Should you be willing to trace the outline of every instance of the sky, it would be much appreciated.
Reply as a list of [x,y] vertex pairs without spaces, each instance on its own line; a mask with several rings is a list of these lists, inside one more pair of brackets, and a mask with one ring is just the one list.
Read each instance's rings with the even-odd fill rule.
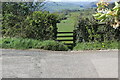
[[[90,2],[99,1],[101,0],[47,0],[47,1],[60,2],[81,2],[79,1]],[[118,0],[110,0],[113,1],[120,1]]]
[[48,0],[48,1],[61,2],[76,2],[85,1],[89,1],[93,2],[94,1],[99,1],[97,0]]

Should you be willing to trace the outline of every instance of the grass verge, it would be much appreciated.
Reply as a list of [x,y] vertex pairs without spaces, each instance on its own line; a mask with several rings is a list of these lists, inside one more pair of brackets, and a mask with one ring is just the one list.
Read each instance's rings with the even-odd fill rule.
[[119,49],[120,48],[119,43],[120,45],[120,42],[114,41],[108,41],[106,42],[86,42],[82,43],[84,42],[80,43],[76,43],[78,44],[72,49],[75,50],[98,50],[111,49]]
[[49,50],[58,51],[67,51],[68,49],[68,47],[62,43],[51,40],[42,41],[38,40],[30,39],[16,38],[1,38],[0,41],[0,46],[1,48],[14,49],[32,49],[30,48],[39,49]]

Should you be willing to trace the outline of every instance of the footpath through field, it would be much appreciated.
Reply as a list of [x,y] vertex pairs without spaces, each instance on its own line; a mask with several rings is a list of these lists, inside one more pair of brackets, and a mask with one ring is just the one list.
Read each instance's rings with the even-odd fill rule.
[[[75,41],[73,40],[74,38],[73,37],[74,35],[73,35],[74,25],[75,25],[77,19],[77,17],[79,15],[79,12],[70,12],[66,17],[68,18],[66,20],[62,20],[61,22],[57,24],[57,27],[58,27],[58,32],[64,32],[64,33],[62,33],[60,34],[58,33],[57,37],[58,36],[57,39],[58,41],[62,41],[63,43],[65,43],[69,45],[69,44],[71,45]],[[67,33],[68,31],[69,33]],[[65,32],[66,32],[66,33]]]

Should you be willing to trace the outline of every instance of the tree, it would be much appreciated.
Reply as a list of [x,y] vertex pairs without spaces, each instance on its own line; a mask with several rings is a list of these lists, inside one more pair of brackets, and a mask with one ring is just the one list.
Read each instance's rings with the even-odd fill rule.
[[115,29],[119,27],[120,27],[120,6],[119,2],[115,2],[115,5],[112,9],[108,8],[109,3],[108,3],[103,0],[100,1],[102,2],[97,3],[97,7],[98,5],[97,9],[97,13],[93,15],[94,17],[102,22],[106,22],[106,21],[110,23],[111,25],[111,27],[112,25],[114,29],[115,27]]
[[24,34],[22,33],[23,31],[24,20],[28,17],[27,16],[31,15],[33,12],[38,10],[39,8],[39,11],[44,4],[41,3],[43,2],[32,3],[34,2],[3,2],[2,7],[3,10],[2,11],[3,18],[2,27],[2,32],[3,36],[8,36],[12,37],[17,36],[23,36]]

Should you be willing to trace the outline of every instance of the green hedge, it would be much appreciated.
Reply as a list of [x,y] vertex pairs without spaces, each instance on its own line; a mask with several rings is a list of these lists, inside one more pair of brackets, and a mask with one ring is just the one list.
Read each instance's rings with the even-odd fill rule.
[[77,44],[74,48],[74,50],[96,50],[109,49],[119,49],[119,46],[120,42],[114,41],[109,41],[105,42],[87,42],[77,43]]
[[43,40],[48,40],[52,39],[52,40],[56,39],[57,31],[57,23],[59,20],[58,19],[58,15],[57,14],[53,14],[45,11],[46,12],[38,11],[34,11],[32,15],[28,16],[27,17],[24,23],[25,23],[24,26],[24,33],[26,38],[29,38]]
[[53,41],[54,40],[45,40],[47,41],[42,41],[44,42],[40,45],[36,46],[36,48],[38,48],[48,50],[52,50],[55,51],[53,50],[58,51],[62,51],[60,50],[65,51],[69,50],[68,49],[68,47],[62,43]]
[[[91,15],[95,13],[95,11],[92,11],[88,10],[90,11],[85,10],[85,11],[79,13],[84,13],[86,14],[81,14],[83,15],[81,17],[81,15],[79,16],[75,26],[76,35],[76,39],[77,41],[75,42],[92,42],[99,41],[97,42],[110,41],[116,40],[120,41],[120,27],[116,29],[115,29],[111,26],[110,22],[99,22],[98,20],[94,19],[95,18]],[[89,13],[89,15],[87,15],[85,12]]]
[[51,40],[42,41],[31,39],[16,38],[4,38],[0,39],[0,47],[3,48],[19,49],[32,49],[30,48],[39,49],[49,50],[58,51],[67,51],[68,49],[68,47],[62,43]]
[[50,40],[50,39],[54,40],[56,39],[57,31],[57,23],[61,21],[58,19],[60,19],[58,14],[56,13],[51,13],[47,11],[41,11],[42,7],[44,4],[42,2],[38,2],[34,4],[33,2],[23,2],[25,3],[19,2],[4,2],[2,5],[3,10],[2,11],[2,25],[1,32],[3,37],[16,37],[29,38],[43,40]]

